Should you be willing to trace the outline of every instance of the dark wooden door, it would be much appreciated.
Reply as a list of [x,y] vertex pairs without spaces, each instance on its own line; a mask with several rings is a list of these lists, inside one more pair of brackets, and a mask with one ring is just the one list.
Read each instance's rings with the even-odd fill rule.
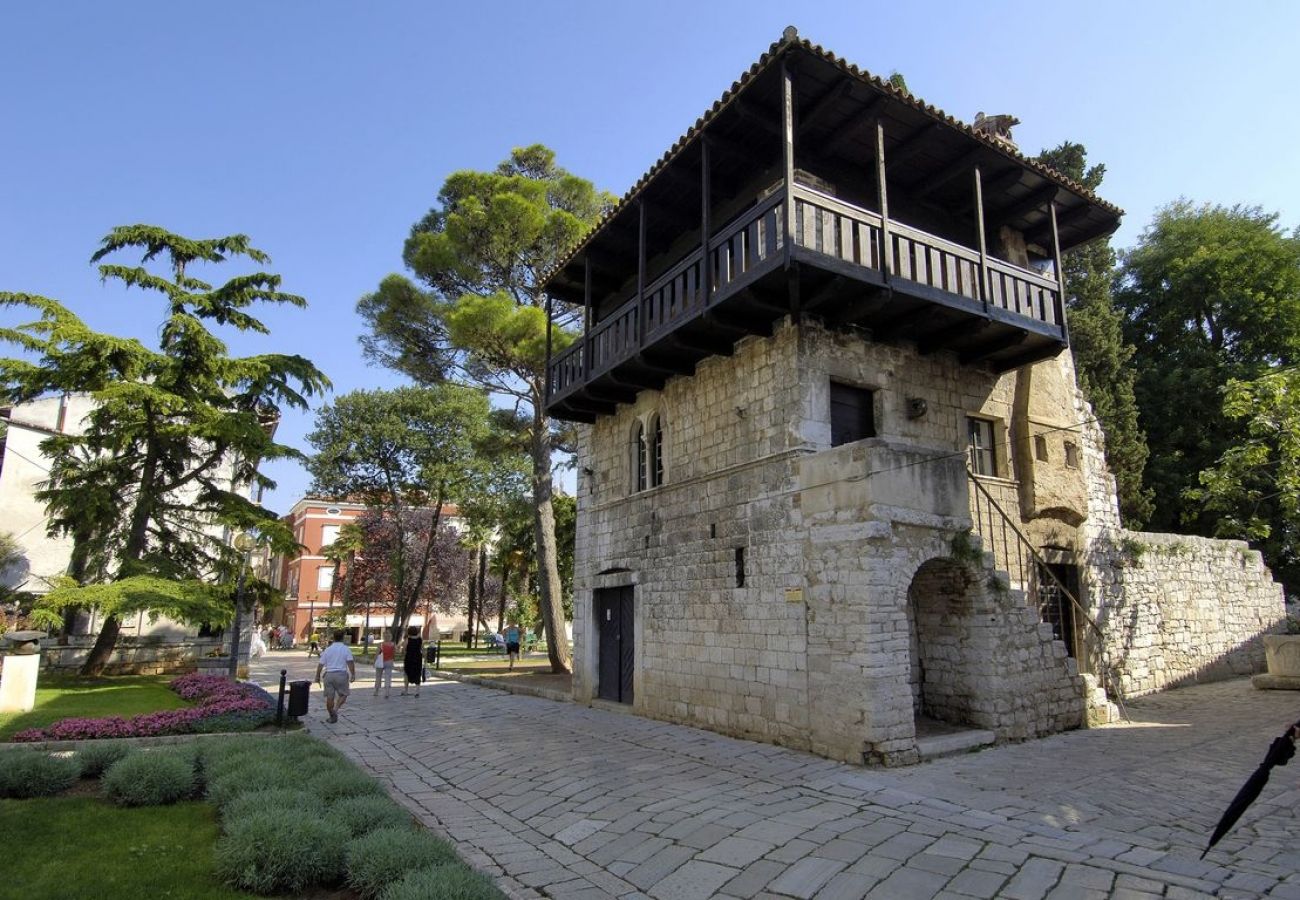
[[611,588],[595,591],[595,607],[596,623],[599,633],[598,696],[602,699],[623,703],[631,703],[633,698],[634,648],[633,587]]

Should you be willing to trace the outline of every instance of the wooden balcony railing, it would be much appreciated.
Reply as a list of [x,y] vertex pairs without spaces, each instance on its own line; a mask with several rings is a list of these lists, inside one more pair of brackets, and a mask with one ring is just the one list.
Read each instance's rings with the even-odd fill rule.
[[[1059,287],[1055,280],[990,257],[983,264],[977,251],[892,220],[888,223],[888,248],[882,248],[882,236],[886,231],[881,215],[798,184],[792,192],[794,208],[794,246],[874,273],[900,290],[922,295],[964,298],[970,308],[1008,320],[1007,314],[1059,328],[1064,338],[1064,324]],[[548,401],[555,402],[683,325],[772,268],[784,257],[784,191],[777,190],[713,234],[708,244],[712,294],[707,297],[702,248],[694,250],[645,287],[643,297],[630,296],[575,343],[551,358]]]

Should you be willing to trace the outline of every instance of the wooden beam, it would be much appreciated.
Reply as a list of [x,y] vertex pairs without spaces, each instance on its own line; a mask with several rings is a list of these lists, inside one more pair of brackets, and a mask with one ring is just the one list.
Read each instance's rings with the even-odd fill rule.
[[1049,344],[1032,349],[998,362],[996,366],[998,372],[1003,372],[1057,356],[1063,348],[1059,347],[1052,348]]
[[638,238],[636,296],[637,315],[636,319],[638,332],[637,337],[638,347],[644,347],[645,335],[647,324],[645,320],[646,310],[644,302],[644,292],[646,272],[646,234],[647,228],[646,205],[643,199],[638,202]]
[[1058,290],[1056,311],[1061,325],[1063,340],[1069,341],[1068,325],[1065,312],[1066,298],[1064,276],[1055,201],[1053,200],[1048,207],[1051,227],[1054,268],[1057,280]]
[[1007,224],[1011,221],[1050,203],[1056,195],[1058,188],[1055,184],[1049,184],[1018,201],[1014,201],[1006,206],[993,211],[992,220],[995,225]]
[[636,391],[625,388],[621,389],[615,385],[600,384],[602,380],[586,386],[586,394],[596,400],[617,403],[633,403],[636,398]]
[[939,122],[931,122],[921,126],[899,142],[891,152],[890,157],[891,163],[896,165],[908,159],[925,146],[926,140],[934,133],[939,130]]
[[1006,334],[994,339],[967,349],[960,354],[960,361],[964,364],[974,362],[984,359],[993,354],[1018,345],[1024,342],[1028,337],[1028,332],[1018,331]]
[[583,333],[582,338],[582,368],[584,385],[589,379],[591,363],[591,347],[589,336],[594,312],[592,304],[592,267],[589,252],[584,255]]
[[973,183],[975,198],[975,215],[977,235],[977,248],[979,253],[978,284],[978,293],[987,317],[989,308],[988,300],[987,253],[981,173],[980,167],[976,166],[973,171],[974,176]]
[[973,336],[986,329],[991,324],[988,320],[972,319],[964,319],[922,336],[918,341],[918,352],[923,355],[927,355],[949,347],[960,338]]
[[850,94],[853,86],[853,79],[845,78],[837,85],[828,90],[805,110],[800,117],[800,128],[806,131],[816,125],[837,102]]
[[733,107],[744,121],[754,124],[771,133],[781,135],[781,128],[779,122],[772,121],[769,116],[754,107],[750,101],[737,99],[732,102]]
[[737,157],[742,160],[757,165],[761,163],[760,156],[754,152],[753,144],[738,141],[722,136],[711,134],[707,137],[713,149]]
[[917,322],[934,313],[934,308],[929,304],[922,302],[912,309],[896,315],[879,325],[868,325],[873,335],[878,341],[889,341],[904,330]]
[[734,352],[735,338],[716,338],[712,340],[705,338],[695,338],[678,333],[671,333],[665,340],[670,344],[675,345],[690,351],[707,355],[731,356]]
[[702,136],[700,144],[701,148],[700,188],[701,199],[700,216],[701,240],[701,265],[703,278],[704,304],[706,308],[712,302],[714,276],[710,244],[712,228],[711,219],[711,168],[710,139],[707,134]]
[[[1056,218],[1059,237],[1059,229],[1065,228],[1082,219],[1086,218],[1090,210],[1090,206],[1086,203],[1066,211],[1064,214],[1059,214]],[[1051,235],[1051,224],[1049,222],[1039,226],[1032,233],[1026,233],[1026,239],[1032,237],[1036,239]]]
[[784,263],[786,270],[791,266],[795,227],[794,190],[795,171],[794,152],[794,93],[793,78],[787,63],[783,61],[781,70],[782,80],[782,123],[781,128],[783,155],[784,201],[784,226],[783,247]]
[[[984,184],[986,195],[996,195],[1020,181],[1025,170],[1017,168],[1002,171],[1002,172],[995,176],[985,179]],[[950,205],[946,211],[948,215],[960,215],[970,210],[973,206],[974,200],[972,196],[968,196]]]
[[602,415],[612,415],[616,410],[615,404],[599,401],[580,394],[575,394],[565,398],[564,403],[580,410]]
[[951,162],[937,174],[930,176],[926,176],[909,186],[909,190],[912,196],[918,198],[923,198],[967,173],[975,164],[981,154],[983,148],[975,147],[965,153],[957,159]]
[[885,94],[877,94],[873,99],[830,139],[821,145],[820,150],[823,154],[829,156],[835,154],[839,146],[854,136],[865,126],[873,123],[872,117],[882,112],[888,98]]
[[880,248],[881,266],[884,282],[888,285],[893,267],[893,251],[890,233],[890,225],[887,184],[887,168],[885,154],[884,133],[883,124],[878,118],[875,125],[876,137],[876,175],[877,203],[881,218],[880,239],[881,243]]
[[[644,351],[633,358],[635,364],[662,375],[690,375],[694,373],[695,367],[694,363],[686,364],[679,360],[656,358],[652,358],[649,351]],[[631,379],[636,377],[634,370],[630,370],[623,377]]]

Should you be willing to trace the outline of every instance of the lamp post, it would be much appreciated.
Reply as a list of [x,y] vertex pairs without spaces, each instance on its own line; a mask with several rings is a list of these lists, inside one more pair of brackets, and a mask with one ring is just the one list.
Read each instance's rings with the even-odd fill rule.
[[242,554],[236,592],[234,602],[235,608],[232,628],[231,651],[228,669],[229,680],[236,681],[238,670],[242,627],[243,597],[247,570],[252,550],[256,547],[257,541],[255,535],[248,532],[240,532],[233,540],[233,547]]

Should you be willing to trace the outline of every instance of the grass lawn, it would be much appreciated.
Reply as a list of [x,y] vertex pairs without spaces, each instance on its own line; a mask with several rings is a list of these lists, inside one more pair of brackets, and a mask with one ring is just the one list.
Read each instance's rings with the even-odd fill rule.
[[213,848],[218,832],[214,807],[198,801],[165,806],[122,808],[94,798],[59,797],[21,800],[0,800],[0,834],[4,834],[4,896],[34,898],[95,898],[99,900],[164,900],[232,900],[256,896],[226,888],[213,873]]
[[0,740],[8,740],[13,733],[29,728],[45,726],[68,717],[100,717],[118,715],[127,717],[138,714],[181,707],[189,705],[167,686],[174,676],[128,676],[91,679],[42,675],[38,681],[34,708],[31,712],[0,714]]
[[[509,671],[509,663],[504,657],[488,660],[448,661],[445,656],[440,668],[449,671],[461,671],[482,674],[490,673],[495,674]],[[550,663],[546,657],[524,659],[515,663],[514,671],[550,670]]]

